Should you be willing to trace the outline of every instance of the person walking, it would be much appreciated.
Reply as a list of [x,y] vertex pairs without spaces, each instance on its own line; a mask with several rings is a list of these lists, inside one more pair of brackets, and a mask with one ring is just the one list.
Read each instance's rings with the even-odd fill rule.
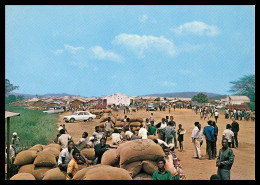
[[172,138],[173,140],[174,135],[176,135],[176,131],[173,126],[169,125],[167,125],[165,129],[165,135],[167,144],[173,143],[172,142]]
[[201,155],[200,140],[200,135],[199,122],[195,122],[194,124],[195,126],[192,132],[192,141],[194,144],[194,158],[200,159],[200,160],[202,159]]
[[217,123],[218,118],[219,114],[217,109],[216,108],[214,115],[215,113],[215,122]]
[[212,122],[211,120],[208,121],[208,125],[204,127],[203,131],[203,135],[205,135],[206,141],[206,153],[208,154],[209,158],[209,160],[211,160],[215,158],[214,154],[215,152],[211,150],[213,149],[214,151],[214,144],[215,140],[214,135],[214,128],[212,126]]
[[217,175],[219,175],[222,181],[223,180],[230,180],[230,171],[232,166],[234,162],[234,155],[232,149],[228,147],[228,143],[227,139],[223,139],[222,142],[222,147],[219,152],[219,155],[216,162],[216,166],[218,167]]
[[217,126],[215,121],[212,121],[212,125],[214,129],[214,146],[213,144],[214,150],[214,155],[216,158],[217,151],[217,147],[216,149],[217,145],[216,147],[218,132],[218,126]]
[[234,140],[234,134],[232,130],[231,131],[232,127],[229,123],[228,125],[227,123],[226,128],[223,132],[223,139],[227,139],[228,143],[228,146],[231,148],[232,141]]
[[236,144],[236,148],[238,148],[238,138],[237,138],[239,130],[239,125],[235,119],[233,119],[233,121],[231,125],[232,129],[231,130],[233,131],[234,135],[234,139],[232,143],[232,148],[234,148],[234,140]]

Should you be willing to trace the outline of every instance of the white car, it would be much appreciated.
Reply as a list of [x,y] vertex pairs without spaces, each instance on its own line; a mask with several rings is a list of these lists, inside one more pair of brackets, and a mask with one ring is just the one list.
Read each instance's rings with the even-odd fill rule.
[[89,121],[96,118],[96,115],[92,114],[87,111],[77,111],[72,114],[73,115],[68,116],[64,116],[63,121],[64,119],[66,123],[70,122],[79,121]]

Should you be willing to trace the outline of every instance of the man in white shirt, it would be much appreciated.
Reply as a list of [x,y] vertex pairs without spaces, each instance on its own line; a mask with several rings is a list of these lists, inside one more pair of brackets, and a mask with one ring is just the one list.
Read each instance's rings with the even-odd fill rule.
[[200,137],[200,131],[198,127],[199,126],[199,122],[195,122],[194,124],[195,126],[192,132],[192,141],[194,144],[194,158],[197,158],[201,160],[202,159],[201,154],[200,141],[201,137],[200,139],[201,135]]
[[58,144],[62,145],[61,146],[61,149],[63,149],[67,148],[68,144],[68,141],[71,140],[72,140],[72,138],[69,134],[65,134],[65,130],[63,129],[60,130],[61,135],[58,139]]
[[165,141],[166,140],[165,133],[165,129],[167,125],[166,120],[165,118],[162,118],[162,122],[159,123],[160,125],[158,129],[160,137],[161,140]]
[[217,123],[218,116],[219,114],[217,108],[215,111],[215,122]]
[[140,137],[143,139],[147,139],[147,132],[148,132],[146,128],[142,127],[143,128],[140,128],[138,135]]
[[227,139],[228,141],[228,145],[231,149],[232,140],[234,139],[234,134],[232,130],[231,131],[232,127],[229,123],[228,125],[227,123],[226,128],[223,132],[223,139]]
[[114,134],[113,132],[111,136],[112,138],[112,143],[116,145],[121,144],[119,143],[123,143],[122,142],[123,137],[119,134],[117,129],[114,129]]

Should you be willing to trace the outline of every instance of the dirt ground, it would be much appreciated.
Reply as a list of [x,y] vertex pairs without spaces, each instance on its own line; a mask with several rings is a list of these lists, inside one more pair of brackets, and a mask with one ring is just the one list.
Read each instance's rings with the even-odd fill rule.
[[[155,120],[155,124],[161,121],[161,118],[173,115],[176,124],[182,124],[184,129],[186,130],[186,134],[184,136],[184,151],[180,153],[179,148],[175,150],[177,157],[181,160],[180,162],[185,173],[187,180],[209,180],[210,176],[217,173],[216,160],[209,160],[206,158],[203,160],[194,159],[193,156],[194,150],[194,146],[191,140],[191,134],[194,127],[194,122],[199,121],[203,127],[207,125],[207,120],[200,119],[199,113],[197,116],[191,109],[175,109],[175,111],[171,110],[171,114],[167,111],[153,111]],[[231,180],[255,180],[255,121],[238,121],[240,128],[238,135],[239,148],[234,148],[233,150],[235,157],[234,163],[231,170]],[[99,123],[99,119],[95,119],[92,121],[87,122],[83,122],[65,123],[63,120],[63,116],[72,114],[71,112],[68,112],[60,114],[59,119],[57,126],[61,124],[65,124],[68,132],[72,137],[75,142],[76,142],[80,139],[83,132],[85,131],[89,133],[90,137],[94,131],[94,127]],[[221,140],[223,132],[227,124],[233,122],[229,119],[225,119],[223,114],[220,113],[219,118],[217,123],[219,130],[217,144],[217,156],[219,150],[222,146],[221,145]],[[149,118],[151,112],[142,111],[134,112],[133,115],[141,116],[145,121],[145,118]],[[206,144],[205,138],[202,147],[202,155],[206,157]],[[123,110],[122,110],[118,112],[113,112],[113,115],[123,116]],[[110,141],[107,141],[108,144],[111,144]]]

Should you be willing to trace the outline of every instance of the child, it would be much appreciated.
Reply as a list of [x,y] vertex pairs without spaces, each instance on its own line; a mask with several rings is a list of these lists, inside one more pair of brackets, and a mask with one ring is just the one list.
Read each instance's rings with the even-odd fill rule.
[[180,149],[180,152],[184,151],[183,150],[183,145],[184,135],[186,131],[183,129],[181,124],[177,125],[179,126],[179,128],[177,132]]

